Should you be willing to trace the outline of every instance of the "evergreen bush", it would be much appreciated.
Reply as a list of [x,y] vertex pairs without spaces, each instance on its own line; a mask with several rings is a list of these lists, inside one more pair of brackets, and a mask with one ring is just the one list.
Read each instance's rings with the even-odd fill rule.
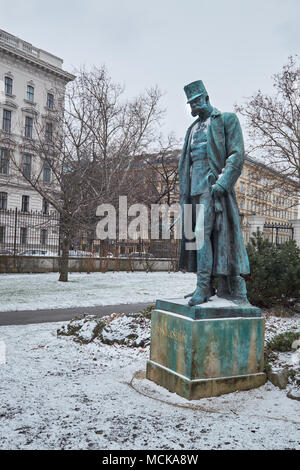
[[268,308],[277,305],[289,306],[295,302],[300,300],[300,251],[295,242],[291,240],[279,246],[271,244],[268,240],[264,240],[261,233],[257,232],[250,240],[250,242],[247,246],[247,250],[249,258],[251,274],[246,279],[248,295],[249,301],[254,305]]

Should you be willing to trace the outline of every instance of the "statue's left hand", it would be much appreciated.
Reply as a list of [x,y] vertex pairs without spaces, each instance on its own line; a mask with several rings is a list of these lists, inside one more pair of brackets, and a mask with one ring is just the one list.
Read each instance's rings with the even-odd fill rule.
[[212,186],[212,195],[218,197],[222,196],[225,192],[225,189],[217,183]]

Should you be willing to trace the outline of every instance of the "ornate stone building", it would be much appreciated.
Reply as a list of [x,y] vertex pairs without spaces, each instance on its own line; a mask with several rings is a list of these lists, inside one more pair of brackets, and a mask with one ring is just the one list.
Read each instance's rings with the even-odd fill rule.
[[[0,210],[11,209],[17,209],[25,213],[32,211],[39,211],[46,214],[49,210],[46,203],[38,193],[33,190],[12,164],[12,159],[20,165],[25,172],[31,173],[39,165],[32,150],[32,143],[35,138],[35,124],[37,120],[49,135],[53,132],[54,121],[50,118],[55,115],[59,99],[63,99],[66,84],[76,77],[62,69],[63,60],[49,53],[35,47],[23,40],[4,31],[0,30]],[[50,170],[45,163],[41,170],[44,183],[49,185],[53,184]],[[0,220],[1,225],[0,236],[0,244],[7,242],[9,235],[7,229]]]
[[[243,171],[235,186],[238,203],[245,242],[248,243],[251,235],[258,228],[264,232],[264,236],[274,243],[282,243],[290,239],[293,235],[300,245],[300,231],[298,211],[299,207],[299,203],[295,189],[295,182],[282,177],[279,172],[272,171],[268,166],[256,160],[246,156]],[[179,200],[178,182],[175,186],[170,184],[173,193],[168,198],[173,202]],[[161,179],[156,182],[159,188],[166,183]],[[175,164],[177,164],[180,152],[178,152]],[[170,161],[170,165],[174,164],[173,157]]]
[[[281,243],[291,238],[292,231],[287,227],[291,225],[292,221],[298,218],[298,202],[294,182],[283,177],[278,173],[272,170],[262,163],[246,156],[243,171],[235,186],[242,222],[245,241],[247,243],[252,232],[258,227],[262,230],[264,224],[267,226],[264,230],[264,235],[271,241]],[[275,226],[272,231],[271,225]]]

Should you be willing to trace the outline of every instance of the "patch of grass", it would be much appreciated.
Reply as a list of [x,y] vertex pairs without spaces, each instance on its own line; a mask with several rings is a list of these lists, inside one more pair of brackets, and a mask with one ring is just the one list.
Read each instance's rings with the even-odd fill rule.
[[[74,336],[74,341],[83,344],[88,344],[96,338],[102,339],[102,331],[106,324],[103,319],[95,319],[97,323],[93,331],[92,338],[87,340],[83,339],[80,335],[80,331],[86,321],[89,321],[88,317],[85,321],[84,317],[77,316],[67,324],[69,325],[65,325],[57,330],[57,336]],[[78,320],[84,320],[78,324]]]
[[101,339],[102,337],[102,331],[106,324],[104,320],[98,320],[97,325],[94,330],[93,335],[93,341],[96,337],[97,338]]
[[285,332],[275,336],[273,339],[268,341],[266,347],[266,349],[270,351],[287,352],[292,350],[291,346],[294,341],[300,338],[300,332],[287,331]]
[[76,333],[80,330],[82,325],[78,326],[75,326],[71,324],[69,324],[66,329],[63,328],[57,329],[57,335],[60,336],[72,336],[76,335]]
[[264,359],[265,371],[268,372],[271,368],[271,363],[275,361],[278,356],[278,352],[285,352],[292,351],[292,343],[296,340],[300,338],[300,332],[289,331],[285,332],[277,335],[267,342],[264,353]]

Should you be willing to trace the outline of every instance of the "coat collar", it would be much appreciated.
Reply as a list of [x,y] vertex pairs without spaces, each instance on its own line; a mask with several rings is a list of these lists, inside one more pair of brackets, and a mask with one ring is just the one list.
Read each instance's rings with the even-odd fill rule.
[[217,109],[215,108],[214,107],[211,115],[211,118],[213,118],[217,117],[221,115],[221,112]]
[[[222,113],[216,108],[213,108],[213,110],[210,116],[210,118],[215,118],[221,116]],[[200,122],[200,118],[198,117],[192,124],[189,129],[191,129],[196,123]]]

